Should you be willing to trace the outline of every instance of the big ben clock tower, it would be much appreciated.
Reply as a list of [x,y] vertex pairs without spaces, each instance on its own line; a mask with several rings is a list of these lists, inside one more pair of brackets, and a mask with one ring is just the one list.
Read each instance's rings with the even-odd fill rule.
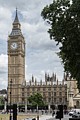
[[22,89],[21,89],[23,82],[24,84],[25,78],[25,41],[23,35],[21,31],[21,25],[19,21],[17,13],[17,9],[16,8],[16,13],[15,18],[13,24],[12,30],[10,35],[8,37],[8,103],[21,103],[22,101],[22,93],[21,95],[22,91],[21,93]]

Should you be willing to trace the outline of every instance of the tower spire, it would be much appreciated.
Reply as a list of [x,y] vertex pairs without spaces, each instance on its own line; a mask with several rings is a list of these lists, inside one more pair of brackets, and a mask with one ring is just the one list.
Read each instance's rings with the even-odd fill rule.
[[17,8],[16,7],[16,11],[15,18],[13,24],[12,32],[11,32],[10,36],[21,35],[22,35],[21,29],[21,25],[19,21],[18,16]]
[[20,23],[19,22],[17,11],[17,7],[16,9],[16,13],[14,21],[14,23],[16,22]]

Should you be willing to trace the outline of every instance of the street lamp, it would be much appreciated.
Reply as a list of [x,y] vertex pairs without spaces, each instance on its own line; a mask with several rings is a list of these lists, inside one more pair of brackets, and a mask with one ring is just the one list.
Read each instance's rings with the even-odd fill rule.
[[37,120],[39,120],[39,115],[38,104],[37,105]]
[[11,90],[12,80],[11,78],[10,85],[10,120],[12,119],[11,112]]
[[53,104],[53,91],[52,93],[52,106]]
[[4,108],[5,112],[7,110],[6,106],[7,108],[7,95],[3,95],[4,99]]

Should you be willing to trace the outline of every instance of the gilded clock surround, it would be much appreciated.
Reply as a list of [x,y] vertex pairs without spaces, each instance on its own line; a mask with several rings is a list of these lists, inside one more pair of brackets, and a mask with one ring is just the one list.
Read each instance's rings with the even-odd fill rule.
[[16,48],[17,50],[18,44],[16,42],[12,42],[11,45],[11,49],[15,50]]

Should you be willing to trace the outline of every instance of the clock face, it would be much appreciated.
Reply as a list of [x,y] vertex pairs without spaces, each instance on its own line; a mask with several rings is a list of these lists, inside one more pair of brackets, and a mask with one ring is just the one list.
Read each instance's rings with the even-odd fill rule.
[[16,48],[17,50],[17,46],[18,46],[16,42],[13,42],[11,45],[11,49],[15,50]]

